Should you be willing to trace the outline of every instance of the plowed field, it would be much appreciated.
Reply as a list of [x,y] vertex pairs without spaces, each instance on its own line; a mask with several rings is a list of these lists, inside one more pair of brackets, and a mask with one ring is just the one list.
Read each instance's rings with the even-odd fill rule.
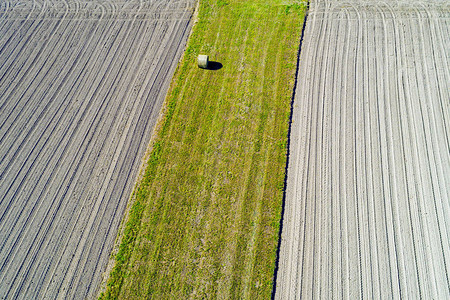
[[95,298],[122,216],[144,152],[149,141],[173,72],[181,54],[189,31],[194,2],[190,0],[160,1],[0,1],[0,298],[21,299]]
[[338,1],[318,0],[312,2],[306,26],[300,62],[299,77],[294,105],[286,202],[276,292],[276,299],[450,299],[450,153],[449,149],[450,117],[450,9],[448,1],[431,0],[395,1]]

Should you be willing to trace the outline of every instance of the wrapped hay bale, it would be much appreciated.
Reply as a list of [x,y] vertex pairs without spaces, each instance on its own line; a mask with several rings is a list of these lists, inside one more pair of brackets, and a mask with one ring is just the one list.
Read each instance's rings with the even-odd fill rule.
[[208,55],[199,55],[198,58],[198,67],[200,68],[207,69],[208,67],[209,58]]

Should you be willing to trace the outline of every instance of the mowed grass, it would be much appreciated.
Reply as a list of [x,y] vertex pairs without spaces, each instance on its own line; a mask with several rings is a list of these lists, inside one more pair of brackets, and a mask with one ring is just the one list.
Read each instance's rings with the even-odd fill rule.
[[[297,1],[259,0],[200,0],[198,21],[195,25],[184,57],[178,67],[166,100],[165,115],[154,140],[144,176],[135,188],[132,205],[116,259],[116,263],[101,298],[141,299],[145,298],[166,299],[210,298],[233,299],[269,299],[272,289],[285,173],[287,134],[299,43],[306,5]],[[197,54],[209,54],[211,60],[219,62],[224,66],[216,71],[199,69],[196,65]]]

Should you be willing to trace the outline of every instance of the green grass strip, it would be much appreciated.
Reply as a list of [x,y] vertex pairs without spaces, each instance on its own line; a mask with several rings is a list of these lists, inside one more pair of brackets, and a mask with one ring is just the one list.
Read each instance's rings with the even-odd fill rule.
[[[271,294],[282,200],[288,126],[299,41],[306,5],[297,0],[200,0],[198,21],[194,26],[185,54],[175,73],[166,101],[165,115],[153,144],[145,174],[135,188],[132,205],[113,269],[101,299],[142,299],[146,298],[183,299],[191,298],[268,299]],[[208,54],[211,60],[220,62],[224,67],[215,71],[196,68],[197,54]]]

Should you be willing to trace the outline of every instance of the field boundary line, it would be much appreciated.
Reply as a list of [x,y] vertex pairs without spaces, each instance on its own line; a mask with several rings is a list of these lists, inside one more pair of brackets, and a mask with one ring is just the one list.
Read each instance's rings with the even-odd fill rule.
[[275,299],[276,290],[280,257],[281,244],[283,229],[284,217],[285,215],[286,197],[288,174],[288,169],[290,158],[290,154],[291,132],[293,117],[294,106],[294,102],[297,91],[297,86],[299,70],[300,62],[300,56],[303,44],[306,25],[307,23],[310,5],[310,1],[308,1],[307,4],[301,32],[300,36],[298,52],[297,53],[297,59],[296,66],[295,77],[291,99],[290,104],[289,124],[287,133],[286,154],[285,173],[284,180],[283,193],[279,226],[278,238],[275,263],[275,266],[273,274],[273,284],[271,298],[272,300]]

